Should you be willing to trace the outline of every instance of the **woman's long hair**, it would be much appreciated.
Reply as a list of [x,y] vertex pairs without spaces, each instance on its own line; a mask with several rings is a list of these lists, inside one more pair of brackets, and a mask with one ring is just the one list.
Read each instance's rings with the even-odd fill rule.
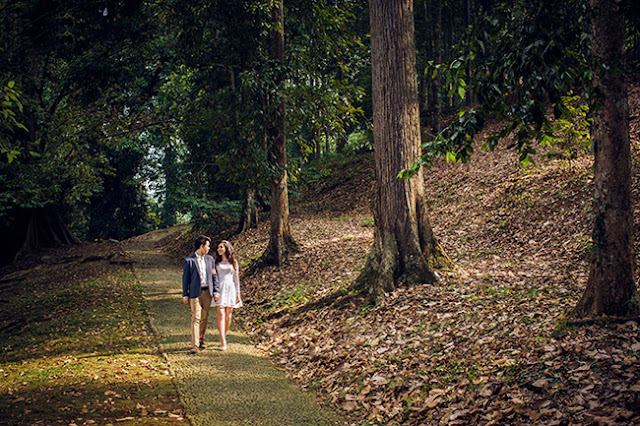
[[[232,247],[231,243],[226,240],[223,240],[219,243],[222,244],[225,248],[225,253],[228,260],[234,267],[235,268],[236,263],[233,246]],[[216,263],[220,263],[223,259],[221,255],[217,252],[217,246],[216,249]]]

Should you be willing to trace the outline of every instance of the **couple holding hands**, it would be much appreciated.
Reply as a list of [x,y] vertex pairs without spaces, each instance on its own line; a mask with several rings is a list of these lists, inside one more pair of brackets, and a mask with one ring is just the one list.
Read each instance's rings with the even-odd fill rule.
[[183,274],[182,278],[183,296],[183,303],[189,305],[191,310],[191,340],[192,346],[190,353],[194,354],[205,348],[205,335],[210,307],[216,306],[217,312],[217,325],[220,336],[220,350],[227,350],[226,336],[231,320],[233,309],[242,306],[239,282],[239,269],[232,245],[227,240],[221,240],[216,249],[215,258],[209,254],[211,243],[211,238],[204,236],[199,236],[195,241],[195,252],[183,260]]

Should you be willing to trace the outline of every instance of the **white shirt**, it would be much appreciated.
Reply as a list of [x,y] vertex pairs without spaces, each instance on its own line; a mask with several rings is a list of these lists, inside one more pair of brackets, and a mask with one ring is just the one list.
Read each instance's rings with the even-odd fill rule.
[[200,256],[196,251],[196,257],[199,275],[200,275],[201,283],[201,287],[207,287],[208,285],[206,278],[206,264],[204,258],[204,256]]

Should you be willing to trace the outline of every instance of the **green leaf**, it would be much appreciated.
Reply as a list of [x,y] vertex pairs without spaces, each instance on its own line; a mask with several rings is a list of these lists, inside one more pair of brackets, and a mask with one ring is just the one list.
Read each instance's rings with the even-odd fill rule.
[[9,81],[7,85],[8,88],[12,89],[15,85],[15,81]]
[[466,94],[466,89],[464,87],[460,86],[459,88],[458,86],[458,94],[461,99],[464,99]]
[[522,166],[526,168],[530,166],[535,164],[534,160],[529,156],[528,155],[522,159],[521,162]]
[[14,150],[12,150],[7,152],[7,156],[8,162],[9,164],[13,162],[20,154],[20,151]]

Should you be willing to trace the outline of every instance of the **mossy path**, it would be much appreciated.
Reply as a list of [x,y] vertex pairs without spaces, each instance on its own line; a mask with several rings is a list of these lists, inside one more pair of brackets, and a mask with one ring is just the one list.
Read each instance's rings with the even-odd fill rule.
[[248,336],[232,324],[228,338],[228,351],[223,352],[216,349],[218,338],[214,318],[209,318],[208,341],[210,348],[194,355],[189,354],[189,308],[181,303],[181,268],[155,248],[155,242],[168,235],[169,229],[150,233],[130,240],[125,247],[134,262],[135,273],[144,290],[154,331],[159,334],[160,348],[167,358],[188,418],[193,425],[334,425],[343,423],[333,411],[321,408],[310,393],[303,392],[287,379],[284,373],[274,368],[269,359],[253,345]]

